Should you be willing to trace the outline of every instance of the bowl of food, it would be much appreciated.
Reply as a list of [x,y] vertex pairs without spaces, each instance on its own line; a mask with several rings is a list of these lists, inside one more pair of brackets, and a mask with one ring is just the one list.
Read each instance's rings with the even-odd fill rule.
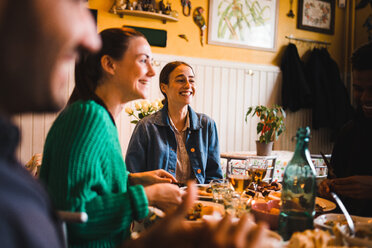
[[339,226],[338,224],[336,227],[340,232],[345,241],[346,241],[347,245],[351,246],[372,247],[372,224],[370,223],[356,223],[355,226],[355,232],[356,230],[355,237],[351,235],[347,226],[348,225]]
[[278,227],[279,218],[280,210],[280,200],[271,200],[267,202],[256,202],[252,204],[251,212],[252,212],[255,217],[256,221],[262,221],[268,223],[269,227],[273,230],[277,229]]
[[[342,214],[337,214],[331,213],[329,214],[325,214],[321,215],[314,219],[314,226],[321,229],[329,231],[331,233],[333,233],[333,228],[337,225],[344,226],[342,225],[347,225],[346,217]],[[365,223],[372,223],[372,218],[356,216],[351,216],[354,223],[354,224]]]

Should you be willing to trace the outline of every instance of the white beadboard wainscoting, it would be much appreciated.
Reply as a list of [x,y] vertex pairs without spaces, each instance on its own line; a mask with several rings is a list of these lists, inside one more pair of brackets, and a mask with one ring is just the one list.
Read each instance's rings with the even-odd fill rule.
[[[256,130],[257,117],[247,119],[249,123],[245,123],[244,116],[249,106],[261,104],[270,106],[275,103],[281,104],[281,78],[280,69],[275,66],[261,65],[215,60],[154,54],[154,67],[157,73],[151,85],[149,101],[162,97],[158,84],[158,76],[162,67],[168,62],[176,60],[184,61],[193,66],[196,76],[196,95],[191,105],[197,112],[205,113],[214,119],[218,128],[221,152],[244,151],[255,150]],[[17,154],[21,162],[25,163],[36,153],[42,153],[45,138],[57,114],[23,114],[14,116],[14,122],[21,128],[22,138]],[[298,127],[302,126],[311,125],[311,110],[302,110],[295,113],[287,112],[286,124],[287,130],[274,145],[274,150],[294,150],[295,142],[292,138],[295,134]],[[329,141],[329,132],[324,129],[320,130],[312,130],[312,138],[309,146],[311,153],[330,153],[333,145]],[[134,125],[130,123],[130,119],[123,110],[117,122],[119,136],[124,157]],[[67,100],[74,86],[73,64],[71,66],[69,78],[64,91]]]

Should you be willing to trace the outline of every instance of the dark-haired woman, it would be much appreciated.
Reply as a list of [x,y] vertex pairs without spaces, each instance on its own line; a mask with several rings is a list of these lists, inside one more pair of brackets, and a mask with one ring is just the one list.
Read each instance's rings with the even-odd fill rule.
[[96,54],[82,54],[81,59],[76,65],[75,72],[76,85],[68,105],[56,120],[50,130],[45,144],[40,178],[46,183],[48,191],[57,209],[72,211],[83,211],[88,213],[88,222],[83,224],[72,224],[68,226],[69,247],[114,247],[129,237],[129,228],[132,220],[145,218],[148,213],[148,204],[152,204],[164,210],[169,210],[180,204],[182,195],[178,187],[169,183],[175,180],[173,176],[162,170],[158,170],[150,172],[129,174],[124,163],[115,123],[115,119],[120,111],[122,104],[135,99],[147,97],[150,80],[155,74],[150,62],[152,56],[150,46],[142,34],[130,29],[116,29],[103,30],[100,34],[102,41],[102,49]]
[[159,81],[160,90],[165,97],[165,103],[163,108],[158,112],[143,119],[137,124],[130,141],[126,156],[126,161],[129,171],[134,172],[150,171],[156,169],[164,169],[176,177],[177,181],[184,183],[190,179],[194,179],[201,184],[208,183],[213,179],[222,178],[222,172],[220,166],[220,158],[218,136],[215,122],[210,118],[204,114],[197,113],[189,106],[196,91],[196,85],[194,72],[191,66],[184,62],[176,61],[167,64],[161,71]]

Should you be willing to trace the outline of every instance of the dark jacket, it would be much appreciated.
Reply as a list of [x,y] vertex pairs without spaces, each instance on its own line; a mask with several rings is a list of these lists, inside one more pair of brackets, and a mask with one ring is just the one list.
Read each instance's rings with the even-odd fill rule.
[[294,44],[290,43],[285,50],[281,63],[280,67],[282,72],[282,104],[285,109],[288,109],[294,112],[302,108],[307,108],[311,107],[311,93],[310,89],[306,80],[303,62],[301,60],[298,53],[297,48]]
[[37,247],[39,248],[62,247],[63,241],[58,222],[46,193],[39,183],[34,179],[26,169],[15,160],[15,153],[19,138],[19,132],[17,128],[0,116],[0,246],[10,248],[16,247],[23,248],[32,248]]
[[337,63],[331,58],[326,48],[321,49],[314,49],[310,52],[307,60],[305,64],[307,79],[311,89],[313,102],[312,107],[313,110],[312,115],[312,125],[314,129],[324,128],[330,128],[334,130],[339,130],[346,122],[352,118],[353,111],[347,91],[341,78]]
[[[177,145],[176,138],[169,121],[167,104],[161,110],[143,119],[137,123],[129,143],[125,161],[129,172],[141,172],[159,169],[163,169],[175,176],[177,161]],[[218,136],[216,125],[214,121],[206,115],[194,112],[190,106],[188,107],[190,122],[190,127],[187,131],[186,142],[186,147],[189,157],[192,170],[198,182],[202,184],[208,183],[213,179],[222,178],[222,171],[220,165],[220,156]]]

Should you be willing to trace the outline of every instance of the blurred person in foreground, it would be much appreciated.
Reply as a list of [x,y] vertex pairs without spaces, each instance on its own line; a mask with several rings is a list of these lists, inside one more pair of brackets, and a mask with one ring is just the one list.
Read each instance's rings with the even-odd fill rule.
[[[85,1],[79,1],[61,0],[57,1],[45,0],[30,0],[18,1],[2,0],[0,4],[0,50],[2,55],[0,59],[0,186],[0,238],[2,247],[52,247],[57,248],[63,246],[59,224],[46,193],[36,180],[29,174],[17,160],[15,156],[15,150],[18,144],[19,136],[18,128],[11,122],[11,115],[32,111],[37,112],[58,111],[66,102],[60,89],[67,80],[67,69],[74,60],[79,48],[95,51],[99,48],[100,42],[94,28],[94,24],[85,5]],[[129,246],[138,246],[142,244],[151,242],[152,236],[168,227],[173,227],[166,233],[160,233],[167,236],[154,246],[167,247],[167,243],[172,243],[180,232],[179,221],[192,201],[185,201],[175,213],[167,217],[138,241],[130,241]],[[218,239],[226,241],[221,244],[230,244],[235,237],[243,237],[239,233],[245,230],[235,229],[231,233],[223,232],[214,232],[214,236],[208,235],[208,240],[215,240],[218,233]],[[193,240],[193,235],[187,233],[182,236],[187,240]],[[247,241],[243,238],[238,245],[245,245]],[[263,240],[259,233],[253,237]],[[245,231],[245,234],[256,234],[252,231]],[[221,227],[227,226],[220,222]],[[229,228],[233,226],[227,222]],[[258,245],[250,247],[261,247]]]
[[342,199],[351,214],[362,216],[372,216],[371,208],[372,202],[372,138],[372,43],[368,43],[355,50],[351,58],[353,74],[353,94],[355,103],[357,107],[355,117],[343,127],[336,142],[332,153],[331,164],[337,178],[333,179],[328,179],[322,182],[319,188],[320,195],[330,198],[330,191],[337,193]]
[[194,71],[190,65],[181,61],[175,61],[166,64],[160,73],[159,80],[159,86],[161,93],[165,96],[164,106],[161,110],[151,115],[144,118],[138,122],[134,130],[129,143],[126,155],[126,162],[128,166],[128,170],[132,172],[139,172],[157,169],[163,169],[169,172],[176,178],[178,182],[185,183],[189,180],[193,179],[200,184],[209,183],[212,179],[222,179],[222,171],[220,165],[220,156],[218,136],[216,125],[213,119],[204,114],[196,113],[190,106],[192,100],[196,92],[198,83],[196,81]]
[[93,19],[86,7],[85,1],[60,0],[56,1],[46,0],[25,0],[21,1],[1,0],[0,5],[0,51],[1,55],[0,60],[0,247],[22,247],[55,248],[62,247],[63,241],[59,226],[60,225],[45,191],[40,185],[16,159],[16,150],[20,137],[19,130],[11,121],[13,115],[29,112],[42,112],[57,111],[66,103],[61,90],[67,82],[68,70],[76,58],[78,49],[84,49],[94,51],[99,48],[100,42],[95,30]]

